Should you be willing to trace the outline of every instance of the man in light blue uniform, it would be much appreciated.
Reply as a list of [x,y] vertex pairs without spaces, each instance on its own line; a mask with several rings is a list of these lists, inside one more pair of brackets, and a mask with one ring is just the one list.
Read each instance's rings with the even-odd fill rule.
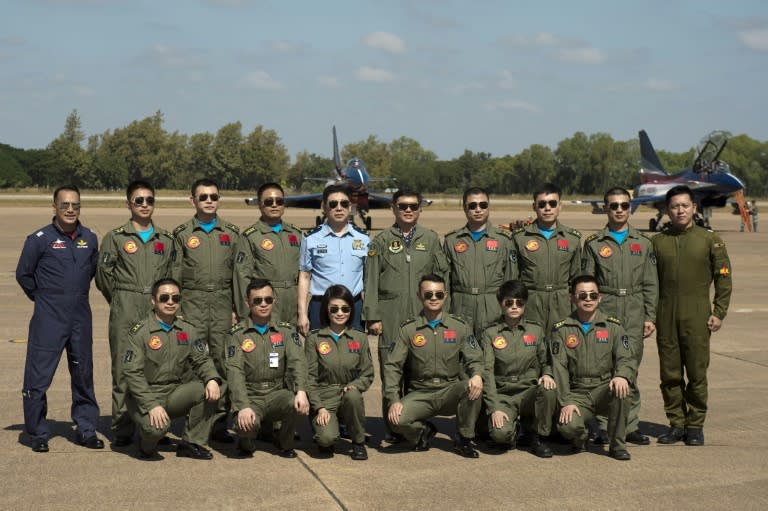
[[350,196],[346,188],[340,185],[331,185],[324,189],[322,205],[326,222],[309,232],[302,241],[300,249],[298,291],[298,327],[302,334],[306,335],[310,329],[320,328],[320,301],[326,289],[334,284],[342,284],[350,290],[355,300],[355,315],[352,319],[352,326],[361,330],[360,313],[362,307],[363,273],[370,239],[367,233],[348,221],[351,208]]

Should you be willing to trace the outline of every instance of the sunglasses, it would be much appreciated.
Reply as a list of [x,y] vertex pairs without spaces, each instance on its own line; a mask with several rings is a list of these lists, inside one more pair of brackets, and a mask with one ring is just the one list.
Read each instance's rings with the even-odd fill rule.
[[251,300],[251,304],[254,305],[260,305],[263,303],[262,302],[268,305],[270,305],[274,303],[274,297],[270,296],[266,296],[268,297],[255,297]]
[[137,206],[141,206],[145,204],[145,201],[148,206],[153,206],[155,203],[155,197],[151,196],[143,197],[145,196],[138,196],[133,199],[133,204]]
[[483,210],[488,209],[489,205],[489,202],[485,201],[481,201],[483,202],[472,202],[467,204],[466,207],[467,210],[474,210],[478,208],[478,207]]
[[350,313],[351,309],[349,306],[343,305],[345,306],[339,306],[333,305],[328,307],[330,308],[328,309],[331,314],[336,314],[340,311],[345,314],[346,314]]
[[503,301],[503,305],[505,308],[516,307],[521,308],[525,306],[526,302],[524,299],[518,298],[508,298],[510,299],[506,299]]
[[172,294],[174,295],[166,294],[161,294],[158,298],[158,302],[165,303],[170,302],[178,304],[181,300],[181,295],[179,294]]
[[582,292],[577,295],[578,300],[584,301],[588,299],[593,300],[593,301],[598,299],[599,295],[599,293],[595,292]]
[[423,293],[423,295],[425,300],[429,300],[433,299],[433,297],[437,299],[438,300],[442,300],[446,297],[446,293],[442,291],[432,292],[434,291],[427,291]]
[[397,206],[399,210],[404,211],[410,210],[411,211],[417,211],[419,208],[419,203],[398,203]]
[[349,208],[350,204],[351,204],[349,200],[340,200],[342,201],[334,200],[330,200],[332,201],[328,201],[328,205],[329,209],[335,209],[339,206],[344,209]]
[[544,209],[548,204],[550,208],[556,208],[558,205],[559,201],[557,200],[548,200],[550,201],[543,200],[539,200],[536,205],[540,209]]
[[611,210],[616,211],[620,209],[625,211],[630,209],[630,203],[628,202],[623,202],[619,203],[617,202],[613,202],[608,205],[608,206]]
[[220,199],[220,195],[216,193],[208,194],[203,193],[198,196],[198,201],[200,202],[204,202],[208,200],[210,198],[211,201],[216,202]]
[[281,206],[285,205],[285,201],[283,197],[272,197],[263,200],[262,205],[266,207]]
[[65,211],[70,209],[70,208],[76,211],[80,210],[81,204],[80,202],[63,202],[59,204],[58,204],[57,208],[60,210]]

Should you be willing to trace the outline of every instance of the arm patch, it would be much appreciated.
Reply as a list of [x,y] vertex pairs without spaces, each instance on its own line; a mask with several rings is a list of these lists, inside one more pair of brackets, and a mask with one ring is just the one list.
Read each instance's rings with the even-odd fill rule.
[[299,346],[297,347],[302,347],[302,342],[298,333],[295,332],[291,334],[292,339],[295,345]]

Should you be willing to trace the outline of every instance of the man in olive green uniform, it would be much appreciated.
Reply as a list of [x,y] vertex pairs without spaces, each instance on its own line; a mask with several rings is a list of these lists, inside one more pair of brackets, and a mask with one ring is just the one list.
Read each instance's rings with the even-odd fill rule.
[[[471,444],[475,434],[475,424],[479,415],[483,385],[483,366],[482,353],[474,337],[470,325],[457,316],[444,314],[442,309],[447,295],[444,279],[432,274],[420,278],[419,295],[423,305],[422,314],[402,324],[385,366],[386,396],[391,404],[387,414],[393,431],[415,445],[414,451],[426,451],[437,431],[436,427],[426,419],[438,415],[456,415],[459,435],[453,448],[464,457],[477,458],[478,454]],[[406,394],[401,399],[399,382],[404,378],[406,383]]]
[[[363,308],[363,317],[367,322],[369,334],[381,336],[378,345],[379,364],[382,381],[382,413],[385,418],[390,405],[385,396],[384,368],[390,347],[395,340],[402,322],[418,315],[423,306],[418,298],[418,282],[423,275],[434,273],[446,278],[447,262],[441,248],[438,234],[417,224],[421,212],[422,196],[418,192],[399,190],[393,194],[392,208],[395,218],[395,225],[379,233],[370,245],[364,273],[364,287],[366,291]],[[389,423],[384,424],[389,431]]]
[[488,416],[490,437],[497,446],[516,447],[519,422],[518,417],[522,417],[528,431],[536,431],[533,435],[532,450],[538,457],[547,458],[552,457],[552,449],[541,439],[550,435],[557,400],[545,336],[541,326],[530,320],[522,320],[528,296],[527,287],[518,280],[504,282],[496,295],[503,312],[501,319],[484,331],[480,343],[484,353],[485,381],[484,401]]
[[[711,334],[719,330],[727,313],[732,290],[731,267],[725,244],[717,234],[694,224],[696,209],[692,191],[687,186],[676,186],[667,192],[666,201],[670,224],[652,240],[657,262],[660,286],[660,296],[657,315],[657,344],[660,362],[661,389],[666,414],[670,424],[670,430],[658,438],[658,443],[669,444],[684,440],[686,445],[704,445],[703,426],[707,410],[708,387],[707,374]],[[714,298],[710,304],[710,287],[714,281]]]
[[126,384],[123,380],[121,364],[128,329],[144,318],[151,308],[151,290],[154,282],[170,275],[173,250],[173,239],[170,233],[154,225],[152,218],[155,202],[154,189],[148,182],[138,180],[129,184],[127,188],[127,206],[131,213],[131,219],[125,224],[107,233],[101,244],[95,282],[110,306],[109,337],[112,366],[112,430],[115,436],[113,443],[116,447],[126,446],[132,443],[134,427],[125,407]]
[[[625,329],[629,333],[637,369],[642,361],[644,342],[655,330],[656,307],[658,296],[658,278],[651,240],[628,223],[631,210],[631,198],[627,189],[616,187],[607,191],[604,196],[604,207],[608,220],[606,227],[585,239],[582,257],[582,269],[586,274],[595,275],[603,298],[599,308],[606,314],[620,318]],[[630,401],[629,417],[626,430],[628,442],[643,445],[649,444],[649,439],[639,431],[640,396],[638,386],[633,386]],[[595,437],[595,444],[606,444],[604,433],[607,419],[603,416],[598,416],[599,430]]]
[[510,256],[511,236],[509,232],[495,228],[489,221],[490,202],[488,192],[479,188],[471,188],[464,191],[462,203],[467,220],[466,225],[447,234],[444,241],[444,251],[449,264],[450,311],[464,318],[471,326],[475,335],[479,337],[483,329],[498,318],[501,313],[495,294],[501,284],[513,277],[513,266]]
[[557,387],[560,409],[558,430],[563,437],[572,441],[575,452],[585,451],[588,434],[586,423],[598,413],[608,413],[609,456],[623,461],[632,459],[625,445],[627,413],[629,408],[628,399],[630,387],[635,381],[636,370],[629,337],[623,328],[619,319],[605,314],[598,309],[601,297],[596,279],[588,274],[573,279],[571,286],[572,300],[577,309],[567,318],[556,322],[549,339],[552,358],[552,370]]
[[251,456],[255,450],[254,439],[263,423],[281,421],[281,426],[276,442],[281,457],[295,458],[294,443],[294,433],[298,415],[308,415],[309,403],[307,396],[307,372],[305,355],[301,340],[293,325],[274,321],[271,317],[273,305],[276,301],[273,288],[266,279],[253,279],[247,288],[246,295],[251,311],[250,315],[233,327],[226,349],[226,360],[227,374],[233,411],[236,415],[235,426],[239,436],[238,450],[242,456]]
[[560,188],[548,182],[533,194],[533,208],[537,216],[537,221],[513,232],[512,258],[515,268],[514,277],[522,281],[528,288],[530,294],[525,316],[540,323],[547,332],[553,323],[569,315],[572,309],[568,291],[568,282],[580,273],[581,261],[581,233],[559,222],[558,218],[562,207]]
[[273,316],[276,321],[295,323],[297,311],[297,284],[300,247],[303,234],[295,225],[283,222],[282,218],[285,211],[285,202],[283,188],[278,183],[267,183],[259,187],[257,193],[258,205],[261,215],[259,220],[243,232],[235,250],[236,256],[234,270],[235,305],[240,319],[246,318],[249,314],[249,310],[245,303],[245,291],[252,278],[267,278],[272,284],[276,299],[274,305]]
[[[181,296],[179,284],[175,280],[168,278],[157,281],[152,288],[152,302],[154,310],[125,333],[126,337],[122,369],[127,388],[126,403],[129,414],[138,427],[141,440],[139,454],[141,458],[159,458],[155,448],[170,428],[171,419],[189,414],[181,442],[177,450],[177,457],[190,457],[195,459],[210,460],[213,456],[204,446],[207,441],[217,400],[220,396],[220,377],[208,355],[206,344],[193,325],[177,316]],[[196,377],[190,380],[185,373],[190,367]],[[205,398],[208,406],[199,406]]]
[[[195,324],[209,348],[210,354],[220,375],[226,374],[223,363],[224,346],[233,322],[234,311],[232,285],[234,248],[239,236],[239,228],[219,217],[217,213],[220,202],[219,186],[211,179],[199,179],[192,185],[190,201],[196,210],[195,216],[174,230],[175,251],[171,274],[181,285],[185,300],[181,307],[181,315]],[[234,442],[226,430],[227,401],[226,386],[222,387],[223,396],[214,424],[212,438],[218,441],[228,443]]]

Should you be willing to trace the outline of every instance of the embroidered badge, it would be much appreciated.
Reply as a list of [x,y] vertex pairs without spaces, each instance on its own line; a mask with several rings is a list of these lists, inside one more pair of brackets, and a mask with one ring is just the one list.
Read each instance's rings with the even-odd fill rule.
[[270,342],[273,348],[276,347],[284,346],[284,340],[282,334],[283,333],[278,332],[276,333],[270,334]]
[[129,254],[133,254],[137,252],[138,248],[137,244],[132,240],[131,240],[124,242],[123,249],[124,251]]
[[598,329],[595,333],[596,342],[599,343],[608,343],[609,337],[609,333],[607,329]]
[[326,355],[330,353],[332,349],[331,344],[329,341],[321,341],[317,346],[317,351],[322,355]]
[[347,345],[348,347],[348,351],[351,353],[359,353],[361,348],[361,344],[357,341],[351,340],[353,341],[348,341]]
[[604,258],[609,258],[613,253],[613,252],[610,246],[605,245],[601,247],[599,251],[599,255]]
[[165,251],[165,247],[164,243],[160,242],[154,242],[153,247],[154,254],[159,255],[164,255]]
[[223,233],[219,235],[219,242],[221,246],[230,246],[231,244],[231,239],[229,235],[230,234]]
[[186,241],[186,246],[191,249],[195,249],[199,247],[201,243],[201,242],[198,236],[192,235]]
[[196,350],[201,353],[205,353],[206,349],[206,345],[201,339],[197,339],[193,344]]
[[149,348],[153,350],[157,350],[161,348],[163,344],[161,340],[158,336],[152,336],[149,340],[147,344]]
[[87,241],[83,239],[79,239],[76,244],[77,248],[88,248],[88,245]]
[[569,247],[569,243],[567,239],[558,239],[557,242],[557,249],[560,251],[568,251]]
[[444,343],[449,344],[456,343],[457,335],[456,331],[452,329],[446,329],[443,333],[443,339]]
[[246,338],[241,342],[240,346],[242,351],[248,353],[252,352],[255,348],[256,346],[254,342],[251,338]]
[[621,339],[623,347],[626,349],[629,349],[629,339],[628,335],[622,335]]
[[62,249],[66,248],[66,244],[64,240],[61,240],[57,238],[51,245],[53,249]]
[[125,353],[123,360],[124,363],[129,363],[133,361],[135,356],[135,354],[133,350],[128,349]]
[[393,240],[390,244],[388,248],[391,253],[395,254],[400,253],[403,249],[404,248],[400,240]]
[[726,277],[729,276],[730,272],[730,271],[726,263],[723,263],[723,264],[719,271],[719,275],[722,276]]
[[498,240],[490,239],[486,241],[486,251],[490,251],[494,252],[498,251],[499,245],[499,244]]
[[529,252],[533,252],[537,251],[540,247],[539,241],[535,240],[530,240],[526,243],[525,247]]
[[352,249],[355,250],[362,250],[364,249],[362,240],[358,239],[356,239],[352,241]]
[[572,349],[576,348],[580,343],[580,342],[577,336],[573,334],[569,334],[566,338],[565,340],[565,344],[567,348]]
[[641,243],[631,243],[630,246],[630,254],[634,256],[641,256],[642,254],[642,248],[640,244]]
[[416,244],[415,242],[414,249],[417,251],[427,251],[427,247],[425,243],[421,242],[417,242]]
[[523,335],[523,342],[525,346],[535,346],[537,342],[537,337],[533,334],[527,333]]
[[234,345],[230,345],[227,349],[227,358],[231,358],[235,356],[236,351],[236,347]]
[[293,234],[289,234],[288,237],[289,245],[294,247],[299,246],[299,242],[297,236]]
[[502,350],[500,349],[505,349],[508,345],[507,340],[502,336],[498,336],[492,341],[492,345],[497,349]]
[[467,243],[465,241],[461,240],[455,243],[454,248],[455,252],[459,253],[463,253],[467,251],[469,247]]
[[427,342],[426,337],[422,334],[416,334],[412,339],[412,344],[416,347],[423,347]]
[[176,332],[176,336],[177,344],[180,345],[188,345],[188,335],[187,333],[182,331],[183,332]]
[[274,248],[274,244],[270,239],[266,238],[265,238],[260,242],[260,246],[263,250],[270,251]]

